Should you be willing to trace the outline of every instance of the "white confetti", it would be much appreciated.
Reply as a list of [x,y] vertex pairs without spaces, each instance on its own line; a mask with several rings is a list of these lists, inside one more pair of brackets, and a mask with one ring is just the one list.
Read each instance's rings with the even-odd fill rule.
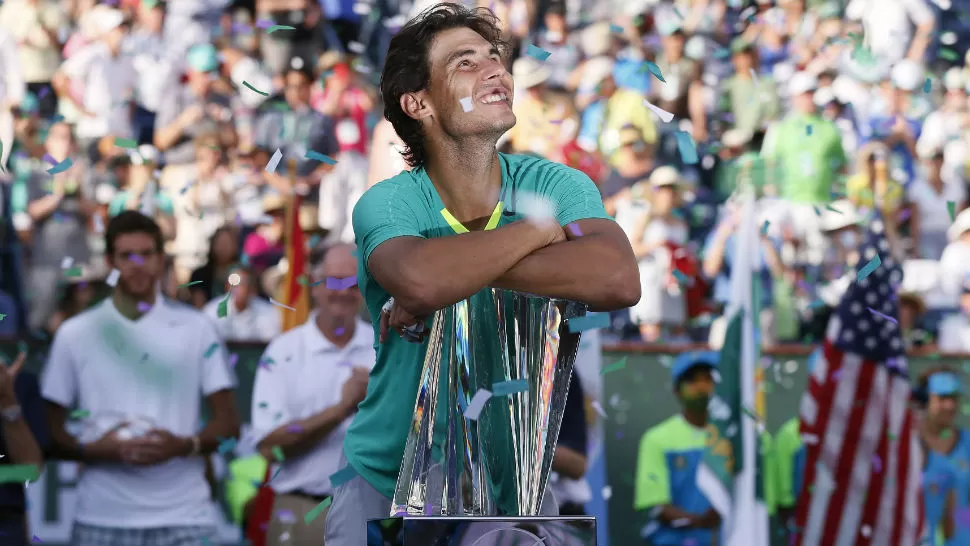
[[228,283],[232,286],[238,286],[241,281],[241,276],[237,273],[233,273],[229,275],[227,279]]
[[819,443],[819,439],[818,435],[809,433],[802,433],[800,436],[804,444],[809,445],[816,445]]
[[671,522],[672,527],[677,528],[686,527],[691,524],[691,518],[680,518]]
[[366,50],[365,46],[361,43],[354,41],[348,42],[348,49],[357,54],[362,54]]
[[69,256],[65,256],[62,260],[61,265],[61,269],[65,270],[71,268],[73,264],[73,257]]
[[871,534],[871,528],[869,525],[865,525],[861,527],[861,533],[865,538],[869,538]]
[[603,487],[602,491],[602,495],[603,499],[607,501],[611,498],[612,494],[612,490],[611,486],[608,485]]
[[644,105],[648,107],[652,111],[665,123],[669,123],[674,117],[674,114],[671,113],[652,104],[648,101],[644,100]]
[[277,149],[267,164],[265,168],[266,172],[274,174],[283,156],[282,152],[278,149]]
[[293,311],[297,311],[296,310],[295,308],[281,303],[277,301],[272,298],[270,298],[270,303],[277,306]]
[[551,221],[555,221],[556,211],[556,205],[549,199],[540,195],[528,192],[521,192],[514,205],[514,209],[531,221],[535,223],[546,223]]
[[465,112],[469,112],[473,110],[473,106],[472,97],[467,97],[460,99],[460,103],[464,111]]
[[107,285],[111,287],[115,287],[120,277],[120,271],[116,269],[112,269],[105,281]]
[[593,408],[603,419],[607,419],[607,415],[605,411],[599,403],[599,402],[594,400],[591,404]]
[[492,397],[492,393],[488,390],[484,389],[479,389],[475,394],[465,410],[464,415],[467,419],[473,421],[477,420],[487,401]]

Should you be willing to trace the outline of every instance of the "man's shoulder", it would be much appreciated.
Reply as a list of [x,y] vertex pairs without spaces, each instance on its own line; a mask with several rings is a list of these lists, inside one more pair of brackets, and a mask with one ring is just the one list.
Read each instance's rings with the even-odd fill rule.
[[671,437],[680,434],[683,428],[683,420],[680,415],[672,415],[663,421],[649,428],[642,437],[641,444],[648,443],[663,448],[670,443]]
[[381,181],[366,190],[355,206],[355,211],[384,206],[394,201],[410,201],[421,194],[420,188],[421,182],[419,176],[411,171],[402,171],[396,175]]
[[164,322],[171,327],[188,327],[198,332],[214,329],[214,325],[204,312],[190,305],[180,301],[167,298],[163,298],[156,304],[160,307],[157,319]]
[[562,164],[538,156],[519,154],[506,154],[500,153],[500,157],[504,159],[508,166],[508,172],[515,184],[535,183],[546,179],[550,176],[591,180],[582,172]]
[[301,342],[301,339],[304,334],[304,330],[312,324],[308,319],[308,322],[281,333],[274,337],[266,346],[264,354],[269,355],[294,352]]
[[87,344],[91,341],[88,338],[91,329],[95,327],[102,321],[106,306],[112,304],[109,298],[95,305],[94,305],[72,317],[65,320],[58,328],[55,337],[61,340],[73,342],[75,341]]

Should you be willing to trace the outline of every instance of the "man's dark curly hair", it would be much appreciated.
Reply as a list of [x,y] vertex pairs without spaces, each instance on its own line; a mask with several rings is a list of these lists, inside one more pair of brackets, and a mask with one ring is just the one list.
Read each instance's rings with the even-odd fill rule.
[[390,43],[381,79],[381,91],[384,102],[384,116],[392,125],[406,147],[403,157],[411,168],[425,165],[427,158],[421,123],[406,114],[401,107],[400,100],[403,95],[426,89],[430,85],[431,69],[428,57],[435,36],[442,31],[464,27],[475,31],[496,48],[505,57],[510,50],[509,44],[503,40],[497,19],[491,11],[485,8],[470,9],[455,3],[442,3],[429,8],[407,23],[392,39]]

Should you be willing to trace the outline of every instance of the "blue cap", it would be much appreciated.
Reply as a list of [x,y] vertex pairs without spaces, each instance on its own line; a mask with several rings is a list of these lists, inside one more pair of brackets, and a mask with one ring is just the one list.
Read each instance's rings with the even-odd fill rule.
[[206,43],[194,45],[190,48],[187,54],[186,62],[190,69],[197,72],[212,72],[217,70],[219,65],[218,54],[216,48],[211,44]]
[[928,393],[932,395],[945,396],[949,396],[961,393],[961,387],[959,378],[955,374],[948,372],[939,372],[931,375],[928,380]]
[[716,369],[719,365],[719,353],[712,351],[689,351],[691,352],[682,353],[677,357],[671,369],[672,379],[675,384],[690,370],[697,367],[704,367]]

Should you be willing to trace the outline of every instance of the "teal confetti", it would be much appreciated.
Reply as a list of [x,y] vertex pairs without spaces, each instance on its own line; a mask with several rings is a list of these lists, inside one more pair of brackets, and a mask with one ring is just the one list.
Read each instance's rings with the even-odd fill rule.
[[217,314],[218,318],[225,318],[228,313],[228,302],[230,294],[227,294],[225,298],[219,302],[217,310]]
[[813,206],[814,211],[816,216],[821,216],[821,212],[818,206]]
[[616,362],[608,366],[604,367],[601,371],[601,375],[603,375],[626,368],[627,358],[625,356]]
[[86,418],[90,416],[90,411],[81,409],[71,411],[70,416],[71,419],[82,419]]
[[932,87],[932,80],[928,77],[927,76],[924,82],[923,91],[924,93],[928,93],[931,91]]
[[336,160],[324,154],[317,152],[313,150],[308,150],[305,155],[305,159],[316,160],[325,163],[329,165],[334,165],[338,162]]
[[691,279],[682,272],[676,269],[672,272],[679,285],[686,285],[690,284]]
[[551,54],[550,52],[545,50],[530,43],[528,44],[526,53],[527,55],[540,61],[545,61]]
[[682,161],[686,164],[695,164],[699,162],[695,144],[690,135],[683,131],[676,131],[674,134],[677,140],[678,147]]
[[14,483],[21,484],[28,481],[35,481],[39,478],[40,472],[37,466],[29,464],[21,464],[19,465],[0,465],[0,483]]
[[69,158],[53,166],[47,170],[48,174],[52,175],[61,173],[66,171],[73,166],[73,161]]
[[567,324],[570,333],[579,333],[588,330],[606,328],[610,326],[610,318],[608,313],[592,313],[585,316],[576,317],[568,319]]
[[659,67],[654,63],[650,61],[643,61],[643,66],[650,72],[655,76],[662,82],[667,83],[663,76]]
[[243,81],[243,85],[248,88],[252,91],[262,96],[269,96],[269,94],[265,92],[261,91],[257,89],[248,82],[247,81]]
[[622,34],[623,32],[623,28],[619,25],[615,24],[611,24],[610,27],[610,31],[615,34]]
[[807,136],[811,136],[812,135],[813,127],[811,124],[807,124],[809,125],[806,125],[806,134]]
[[134,149],[138,147],[138,144],[136,140],[132,139],[114,138],[114,146],[127,149]]
[[271,450],[274,459],[278,462],[284,462],[285,458],[284,454],[280,446],[273,446]]
[[334,489],[348,482],[358,475],[352,466],[348,465],[330,476],[331,488]]
[[492,385],[492,393],[493,397],[507,396],[513,394],[528,391],[528,382],[524,379],[518,379],[509,381],[497,382]]
[[863,268],[859,270],[857,277],[857,281],[861,281],[866,278],[878,268],[881,264],[881,260],[878,253],[874,258],[867,263]]
[[2,321],[7,315],[5,314],[0,314],[0,321]]
[[199,280],[201,281],[193,281],[188,283],[182,284],[177,286],[178,289],[189,287],[200,284],[204,281]]
[[295,27],[284,25],[273,25],[267,29],[267,34],[271,34],[277,31],[286,30],[296,30]]
[[770,223],[768,220],[765,220],[764,223],[761,228],[761,234],[766,236]]
[[81,266],[76,266],[65,270],[64,273],[66,277],[71,278],[80,277],[83,273]]
[[951,222],[953,222],[955,218],[955,202],[953,201],[947,201],[947,208],[948,212]]
[[306,513],[304,517],[305,525],[309,525],[312,521],[326,510],[330,505],[332,501],[332,497],[327,497],[315,507],[313,509]]
[[833,212],[840,215],[842,214],[842,212],[834,208],[830,205],[826,205],[826,210]]
[[231,452],[236,448],[237,444],[237,440],[233,438],[229,438],[220,442],[217,449],[218,453],[225,455]]
[[219,347],[218,343],[213,342],[207,350],[204,355],[204,358],[209,358],[217,351]]

